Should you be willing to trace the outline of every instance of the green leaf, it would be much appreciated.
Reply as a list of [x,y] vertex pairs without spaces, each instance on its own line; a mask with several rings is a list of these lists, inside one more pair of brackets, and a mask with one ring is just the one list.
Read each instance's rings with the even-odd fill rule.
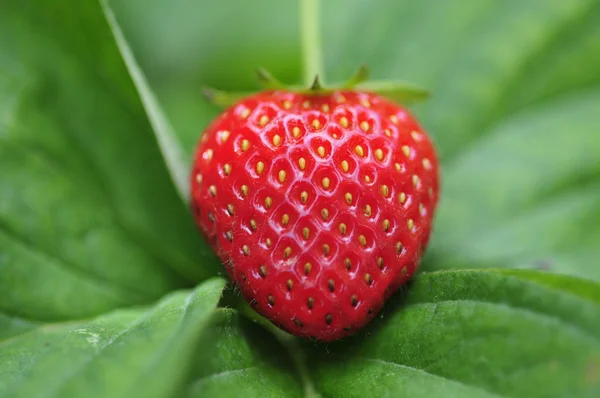
[[595,284],[595,299],[589,300],[586,294],[578,294],[575,279],[563,278],[568,287],[563,289],[558,276],[530,271],[463,270],[428,273],[417,278],[404,297],[397,297],[387,306],[379,319],[356,338],[315,349],[310,363],[317,390],[327,397],[392,396],[422,397],[441,396],[471,397],[514,396],[540,397],[561,396],[596,397],[600,392],[600,308],[597,299],[600,294],[600,285]]
[[189,168],[190,160],[185,157],[180,141],[176,136],[170,123],[164,114],[160,105],[157,101],[155,96],[137,62],[119,26],[111,9],[106,0],[100,0],[101,4],[107,20],[110,26],[124,61],[139,93],[149,119],[151,123],[160,148],[165,159],[168,170],[181,198],[187,203],[189,202],[190,189],[189,184]]
[[221,308],[209,327],[204,330],[200,339],[192,373],[187,388],[188,397],[271,397],[303,397],[303,387],[295,373],[293,364],[290,360],[285,348],[260,326],[241,316],[235,310]]
[[414,109],[425,127],[434,137],[442,160],[442,197],[425,268],[484,267],[540,268],[600,280],[600,269],[596,266],[600,251],[600,136],[596,131],[600,120],[600,0],[446,1],[427,0],[418,2],[385,0],[374,5],[366,1],[323,1],[323,13],[337,21],[324,25],[325,60],[330,79],[343,80],[360,64],[367,63],[375,79],[401,79],[418,83],[432,91],[432,98]]
[[188,211],[176,195],[149,124],[145,119],[139,98],[123,64],[99,5],[95,1],[71,2],[64,0],[50,3],[40,0],[11,0],[3,2],[0,14],[0,274],[0,312],[11,318],[50,321],[86,317],[125,305],[150,302],[171,290],[215,273],[217,263],[208,248],[201,241]]
[[120,310],[89,321],[45,325],[29,332],[0,343],[0,395],[15,397],[129,397],[133,396],[154,397],[167,397],[176,395],[185,383],[189,368],[196,359],[194,349],[200,346],[202,333],[211,332],[211,317],[220,297],[225,282],[221,279],[212,279],[203,283],[193,291],[172,293],[152,308],[146,310],[142,309]]

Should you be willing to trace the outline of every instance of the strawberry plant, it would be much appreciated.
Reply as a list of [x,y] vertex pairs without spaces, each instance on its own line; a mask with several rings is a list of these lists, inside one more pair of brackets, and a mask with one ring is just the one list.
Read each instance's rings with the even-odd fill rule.
[[[212,2],[5,0],[0,6],[0,397],[382,397],[596,397],[600,395],[600,179],[599,92],[600,74],[600,0],[453,1],[302,1]],[[307,91],[318,73],[326,90],[344,81],[363,63],[369,66],[373,80],[314,94]],[[260,64],[288,84],[259,93],[252,74]],[[331,224],[303,208],[313,200],[326,202]],[[422,93],[416,86],[387,83],[401,77],[431,89],[431,99],[413,104]],[[401,194],[419,199],[414,212],[402,211]],[[370,185],[363,170],[374,170],[387,184]],[[308,139],[294,142],[294,127],[314,130]],[[278,244],[280,258],[266,255],[267,238]],[[369,304],[353,313],[353,291]],[[304,178],[300,158],[307,169],[332,173]],[[204,85],[218,89],[207,102],[200,93]],[[300,299],[286,301],[289,278]],[[348,255],[363,267],[355,271],[344,267]],[[399,240],[411,260],[395,257]],[[236,105],[225,110],[214,104],[232,99]],[[415,172],[396,175],[396,163]],[[280,121],[302,117],[291,129]],[[264,223],[281,229],[271,238]],[[409,115],[395,126],[390,115]],[[326,267],[326,253],[340,269]],[[335,98],[340,95],[349,100],[342,108]],[[254,220],[259,238],[250,240]],[[366,255],[368,245],[382,255]],[[254,112],[257,107],[284,113]],[[375,222],[364,215],[370,205]],[[374,117],[361,121],[360,112]],[[293,333],[283,332],[266,319]]]

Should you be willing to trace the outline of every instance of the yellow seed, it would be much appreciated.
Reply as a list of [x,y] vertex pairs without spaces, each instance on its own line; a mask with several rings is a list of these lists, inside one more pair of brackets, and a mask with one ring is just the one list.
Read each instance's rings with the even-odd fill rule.
[[310,231],[308,227],[304,227],[302,230],[302,232],[304,239],[308,239],[309,237]]
[[233,215],[235,211],[235,209],[233,205],[232,204],[228,204],[227,207],[227,211],[229,215]]
[[363,99],[359,102],[361,102],[361,105],[367,108],[370,108],[371,106],[370,102],[366,99]]
[[280,170],[278,174],[278,178],[281,184],[282,183],[285,181],[286,177],[286,171],[284,170]]
[[207,160],[211,160],[213,157],[214,152],[213,151],[212,149],[209,149],[205,152],[204,156]]
[[367,175],[366,176],[365,174],[364,179],[366,183],[370,183],[371,182],[371,178]]
[[270,120],[268,116],[266,115],[262,115],[259,120],[259,125],[261,126],[265,126]]
[[245,197],[247,196],[249,188],[247,185],[242,185],[241,188],[242,195]]
[[389,129],[385,129],[384,132],[385,135],[389,137],[393,136],[392,135],[391,130]]
[[413,231],[415,224],[414,226],[414,221],[412,219],[408,219],[407,222],[407,226],[409,231]]
[[282,217],[281,223],[284,227],[285,226],[289,223],[289,221],[290,218],[288,214],[284,214]]
[[410,147],[406,145],[403,145],[401,148],[401,149],[405,156],[409,157],[410,155]]
[[322,208],[321,213],[323,220],[327,220],[329,215],[329,211],[327,209],[323,209]]
[[422,215],[424,215],[426,211],[425,207],[421,202],[419,205],[419,213]]
[[323,112],[327,112],[326,113],[330,111],[330,108],[328,104],[323,104],[321,108]]
[[341,167],[344,172],[348,172],[349,168],[349,163],[345,160],[344,159],[341,163]]
[[251,219],[249,223],[252,230],[255,231],[257,228],[257,224],[255,220]]
[[364,209],[364,213],[366,217],[370,217],[372,214],[372,210],[371,206],[367,204]]
[[330,179],[328,177],[324,177],[322,180],[322,186],[326,189],[328,189],[330,186]]
[[383,196],[386,197],[389,195],[389,187],[386,185],[382,185],[380,188],[380,190]]
[[340,94],[336,97],[336,101],[339,103],[344,103],[346,102],[346,98],[342,95]]
[[344,197],[346,202],[350,205],[352,204],[352,200],[353,198],[351,193],[345,193]]
[[292,105],[291,101],[287,100],[286,99],[283,103],[283,105],[284,109],[288,110],[291,109]]
[[310,272],[312,268],[312,264],[308,262],[306,263],[305,263],[304,267],[304,271],[307,276]]
[[397,125],[399,122],[398,117],[395,115],[391,115],[389,119],[390,119],[391,122],[395,125]]
[[333,292],[335,289],[335,281],[333,279],[329,279],[328,282],[328,288],[330,292]]
[[366,246],[367,242],[366,237],[363,235],[359,235],[358,239],[360,244],[363,246]]
[[201,174],[197,174],[196,176],[196,180],[198,184],[201,184],[203,180],[203,176]]
[[384,159],[383,158],[384,154],[382,149],[376,149],[374,153],[375,153],[375,157],[380,161]]
[[344,263],[344,264],[346,268],[346,269],[350,270],[351,266],[351,260],[349,258],[345,258]]
[[227,230],[226,235],[227,240],[231,242],[233,239],[233,235],[232,231],[228,231]]
[[411,132],[411,138],[412,136],[413,140],[417,141],[421,141],[421,136],[418,132],[414,131]]
[[231,172],[232,168],[230,164],[225,164],[223,167],[223,171],[226,176],[228,176]]
[[290,247],[286,247],[284,250],[283,254],[285,259],[289,258],[292,253],[292,248]]
[[277,134],[275,134],[272,139],[273,145],[278,146],[280,145],[281,141],[281,136],[280,136]]
[[355,152],[358,156],[363,157],[364,155],[364,150],[361,145],[357,145],[354,149],[355,149]]
[[245,256],[247,256],[249,253],[249,247],[247,245],[243,245],[242,247],[242,251]]
[[247,108],[246,108],[241,111],[240,115],[242,119],[246,119],[250,114],[251,113],[249,109]]
[[347,231],[347,227],[346,224],[342,223],[340,223],[339,226],[339,230],[342,235],[345,235]]
[[320,157],[324,157],[325,155],[325,148],[323,146],[319,146],[317,150],[318,154]]
[[364,277],[365,281],[368,285],[371,285],[372,283],[372,278],[370,274],[368,273],[366,273]]
[[418,185],[419,181],[419,177],[417,175],[413,175],[412,178],[413,185],[416,187]]
[[265,242],[267,247],[271,247],[272,243],[272,242],[270,238],[266,238]]
[[382,223],[382,227],[383,231],[387,232],[389,229],[391,224],[389,220],[385,219]]
[[209,191],[210,193],[213,197],[216,196],[217,190],[216,191],[216,186],[212,185],[209,187]]
[[242,140],[241,147],[242,151],[247,151],[250,147],[250,143],[247,139],[243,139],[245,140]]
[[399,163],[395,163],[394,166],[397,171],[401,171],[401,165]]
[[321,127],[321,123],[318,119],[314,119],[311,123],[311,126],[315,129],[319,129]]
[[271,207],[272,203],[272,198],[270,197],[266,197],[265,200],[265,206],[267,209]]
[[395,249],[398,254],[400,254],[402,251],[403,250],[403,246],[401,242],[397,242],[395,245]]
[[304,109],[305,108],[306,109],[310,107],[311,105],[310,101],[306,100],[305,100],[302,105]]
[[292,130],[293,136],[296,138],[300,136],[301,131],[299,127],[298,126],[294,126]]
[[264,162],[260,161],[258,161],[256,165],[256,170],[259,175],[264,171],[265,166]]
[[382,257],[378,257],[377,259],[377,263],[379,267],[379,268],[383,268],[384,263],[384,259]]
[[401,192],[398,196],[398,197],[400,204],[404,204],[406,201],[407,197],[405,193],[403,192]]
[[304,170],[306,166],[306,159],[302,157],[298,159],[298,163],[300,170]]
[[425,158],[422,160],[422,164],[424,168],[424,169],[429,170],[432,168],[431,161],[429,159]]
[[288,290],[292,290],[293,285],[293,281],[290,279],[288,279],[286,283],[287,288]]
[[230,132],[226,130],[225,130],[221,132],[221,136],[220,139],[222,143],[226,142],[230,135]]
[[328,244],[324,244],[322,247],[322,252],[323,250],[324,255],[329,255],[330,251],[330,248]]
[[308,197],[308,193],[306,191],[302,191],[304,192],[301,192],[300,197],[302,203],[305,204],[307,201]]
[[259,273],[263,278],[266,277],[267,273],[266,266],[264,265],[260,265],[259,269]]
[[368,132],[370,130],[370,126],[368,122],[367,121],[363,121],[360,123],[360,127],[364,132]]
[[344,116],[342,116],[339,121],[340,125],[344,128],[347,128],[349,125],[349,123],[348,119]]

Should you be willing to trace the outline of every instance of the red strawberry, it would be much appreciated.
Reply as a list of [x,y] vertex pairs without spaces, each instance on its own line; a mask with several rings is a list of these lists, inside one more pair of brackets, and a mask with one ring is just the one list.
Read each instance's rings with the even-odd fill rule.
[[434,210],[438,199],[438,164],[431,140],[407,111],[378,95],[352,91],[336,91],[320,94],[283,91],[263,92],[244,99],[221,114],[206,130],[198,147],[192,174],[192,197],[197,223],[225,264],[227,271],[256,310],[277,325],[295,335],[331,341],[352,333],[366,324],[381,308],[385,300],[415,272],[429,237]]

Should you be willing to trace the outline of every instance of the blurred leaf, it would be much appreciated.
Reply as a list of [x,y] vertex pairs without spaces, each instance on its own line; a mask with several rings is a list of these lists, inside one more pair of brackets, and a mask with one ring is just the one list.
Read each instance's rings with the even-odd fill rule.
[[212,105],[202,96],[202,88],[206,86],[221,90],[240,92],[258,91],[259,87],[256,77],[256,69],[261,65],[286,84],[299,83],[301,79],[300,45],[297,1],[261,0],[246,2],[235,0],[224,0],[215,2],[180,0],[165,1],[159,0],[142,0],[114,1],[109,0],[126,37],[182,142],[187,155],[191,156],[202,131],[221,110],[218,106]]
[[[403,79],[420,84],[431,90],[433,97],[415,110],[426,128],[434,136],[442,158],[442,198],[425,268],[490,267],[540,268],[600,280],[600,269],[596,265],[600,249],[600,136],[597,132],[600,116],[600,0],[518,0],[450,1],[428,0],[419,2],[384,0],[375,3],[365,0],[343,1],[323,1],[324,14],[347,19],[343,35],[324,23],[325,55],[331,79],[343,80],[360,64],[367,63],[375,79]],[[339,17],[340,6],[349,12]]]
[[190,160],[185,157],[180,141],[175,134],[171,125],[165,115],[152,90],[149,86],[145,76],[139,67],[135,58],[119,26],[111,9],[106,0],[100,0],[105,15],[110,26],[124,61],[139,93],[149,119],[151,123],[160,148],[164,157],[173,182],[178,191],[180,197],[187,203],[189,202],[189,168]]
[[208,248],[201,242],[188,212],[176,195],[141,105],[98,4],[91,0],[73,3],[65,0],[50,3],[40,0],[2,2],[0,17],[0,295],[0,311],[8,317],[51,321],[89,316],[123,305],[148,302],[173,289],[215,273],[217,263]]
[[4,397],[115,397],[170,397],[181,391],[181,386],[188,374],[188,368],[194,359],[194,349],[200,341],[200,336],[209,326],[209,320],[219,299],[224,283],[223,279],[210,279],[191,292],[180,292],[171,294],[151,309],[121,310],[102,316],[90,321],[46,325],[27,333],[3,342],[0,346],[0,395]]
[[318,348],[310,363],[317,390],[327,397],[391,396],[398,397],[489,397],[493,396],[544,397],[562,396],[597,397],[600,392],[600,308],[597,299],[600,295],[600,286],[595,284],[596,300],[589,300],[583,295],[574,294],[574,280],[569,281],[570,288],[563,290],[557,282],[560,277],[531,271],[489,271],[463,270],[423,274],[416,279],[403,300],[396,299],[386,307],[385,312],[367,331],[352,339]]

